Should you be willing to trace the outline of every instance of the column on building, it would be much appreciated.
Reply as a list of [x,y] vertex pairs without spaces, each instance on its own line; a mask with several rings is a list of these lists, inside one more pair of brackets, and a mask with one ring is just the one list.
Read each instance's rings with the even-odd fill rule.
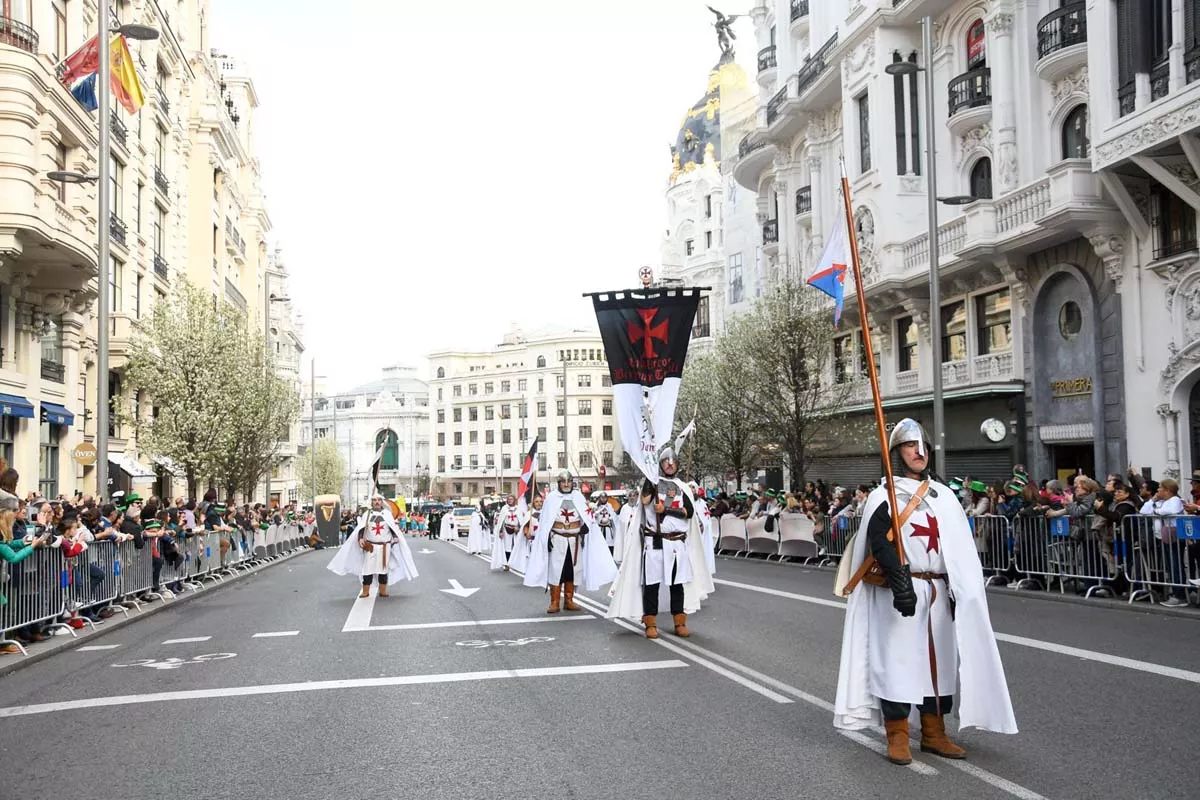
[[996,65],[991,70],[992,120],[995,139],[995,167],[996,197],[1015,190],[1019,184],[1019,173],[1016,142],[1014,47],[1013,42],[1014,17],[1006,3],[1000,3],[985,23],[988,36],[989,63]]

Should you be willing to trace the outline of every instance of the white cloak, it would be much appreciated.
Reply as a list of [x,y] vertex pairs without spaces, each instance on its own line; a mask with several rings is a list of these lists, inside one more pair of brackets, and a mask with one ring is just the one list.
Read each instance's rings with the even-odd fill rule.
[[[385,508],[382,512],[367,512],[360,516],[357,526],[341,546],[326,568],[338,575],[351,575],[362,576],[368,558],[377,558],[375,552],[368,553],[361,548],[358,539],[358,533],[366,526],[368,518],[371,514],[382,514],[386,529],[393,537],[388,547],[387,572],[389,585],[401,580],[412,580],[419,576],[409,548],[389,510]],[[377,544],[374,550],[379,551],[382,546]]]
[[710,510],[706,500],[699,498],[695,498],[694,503],[697,515],[700,519],[705,558],[710,575],[715,575],[716,571],[715,562],[715,545],[713,529],[713,522]]
[[[506,504],[497,512],[492,543],[490,569],[501,569],[506,565],[508,554],[514,550],[519,538],[524,538],[521,531],[528,520],[528,516],[520,512],[518,506],[510,507]],[[515,512],[518,529],[517,534],[509,535],[505,530],[504,523],[510,512]]]
[[[639,619],[643,616],[642,596],[643,576],[643,541],[640,533],[644,516],[643,507],[639,500],[634,506],[634,510],[626,531],[620,571],[609,593],[610,601],[605,617]],[[684,585],[684,612],[694,615],[714,588],[703,550],[704,546],[698,515],[694,513],[690,521],[686,543],[692,569],[692,580]],[[690,488],[676,478],[680,491],[692,500]],[[665,585],[660,587],[660,591],[666,590]]]
[[481,553],[485,552],[487,545],[483,515],[477,510],[471,515],[469,525],[469,533],[467,541],[467,552],[473,554]]
[[444,541],[457,541],[457,534],[453,522],[453,515],[447,512],[441,519],[438,538]]
[[540,510],[534,509],[525,518],[535,538],[526,538],[524,525],[519,533],[509,561],[510,569],[524,573],[527,571],[530,558],[537,533]]
[[[605,542],[606,546],[612,547],[615,555],[615,546],[618,539],[618,531],[620,524],[620,520],[618,512],[612,509],[612,505],[605,501],[604,503],[598,504],[592,513],[597,520],[598,532],[600,532]],[[609,524],[607,528],[600,526],[601,520],[597,512],[604,513],[600,506],[607,506],[607,520]]]
[[548,542],[553,523],[565,498],[571,498],[574,507],[582,517],[582,523],[588,525],[589,533],[580,538],[580,562],[576,567],[574,583],[592,591],[614,580],[617,574],[617,568],[608,549],[599,536],[599,529],[580,491],[576,490],[569,495],[564,495],[555,489],[546,496],[540,517],[544,524],[540,524],[531,549],[523,583],[527,586],[542,588],[548,587],[550,578]]
[[614,550],[615,563],[620,564],[623,558],[626,541],[631,531],[636,534],[636,529],[631,529],[634,514],[640,505],[640,500],[633,503],[627,503],[623,505],[618,515],[618,525]]
[[[940,677],[945,665],[957,663],[959,730],[971,727],[1002,733],[1018,732],[1005,677],[989,616],[982,568],[966,516],[953,493],[941,483],[931,482],[931,491],[906,523],[901,536],[912,571],[926,571],[931,556],[940,555],[956,605],[954,619],[950,621],[944,581],[936,581],[938,600],[930,608],[930,581],[913,580],[918,598],[918,615],[906,619],[892,608],[890,589],[860,582],[849,597],[844,629],[834,720],[836,728],[857,729],[881,725],[880,698],[917,704],[931,693],[926,620],[932,612]],[[877,508],[888,498],[885,487],[878,487],[869,494],[852,552],[846,554],[853,574],[867,553],[866,525]],[[918,489],[919,482],[905,477],[896,479],[897,502],[903,508]],[[939,550],[936,554],[929,549],[927,532],[929,512],[937,519]],[[921,537],[913,538],[914,523],[922,526]],[[949,693],[939,676],[939,692]],[[886,652],[889,662],[880,661]]]

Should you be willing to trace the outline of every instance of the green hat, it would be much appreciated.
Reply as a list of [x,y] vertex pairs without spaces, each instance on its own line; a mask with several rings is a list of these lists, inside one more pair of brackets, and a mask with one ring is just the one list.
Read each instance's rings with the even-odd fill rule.
[[1011,480],[1010,485],[1015,485],[1020,489],[1027,485],[1029,479],[1023,473],[1015,472]]
[[1028,482],[1028,475],[1022,469],[1013,468],[1013,477],[1021,480],[1023,484]]
[[1023,492],[1025,485],[1024,483],[1019,483],[1014,479],[1007,484],[1006,488],[1011,490],[1019,494]]
[[735,499],[747,499],[747,494],[743,491],[739,491],[734,494]]
[[157,530],[161,529],[162,525],[160,521],[156,520],[147,521],[142,527],[144,531]]
[[213,504],[212,508],[216,513],[221,514],[225,513],[228,510],[225,504],[217,502]]
[[263,522],[262,521],[259,525],[259,529],[262,530],[268,530],[270,526],[269,523]]
[[977,480],[973,480],[968,484],[967,488],[974,492],[983,493],[987,491],[987,487],[985,483]]
[[962,479],[955,477],[950,480],[947,484],[948,488],[956,492],[962,489],[964,483]]

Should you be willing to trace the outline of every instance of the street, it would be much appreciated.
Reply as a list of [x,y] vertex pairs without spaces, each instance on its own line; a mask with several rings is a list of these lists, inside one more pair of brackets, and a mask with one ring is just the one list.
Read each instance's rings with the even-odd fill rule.
[[392,597],[356,600],[356,582],[324,570],[333,551],[309,553],[3,678],[0,743],[6,755],[2,797],[309,799],[600,797],[785,798],[805,797],[1051,798],[1187,796],[1194,793],[1198,769],[1188,753],[1174,750],[1193,737],[1200,708],[1200,627],[1191,619],[1054,602],[1010,594],[988,596],[1021,733],[1014,737],[967,731],[956,735],[970,759],[959,763],[915,752],[913,766],[897,768],[882,759],[882,734],[841,734],[830,724],[844,614],[829,571],[719,558],[716,595],[689,621],[694,635],[686,642],[671,635],[666,614],[659,642],[646,641],[633,625],[602,620],[601,593],[581,597],[585,610],[546,616],[546,596],[448,542],[409,539],[421,578],[391,588]]

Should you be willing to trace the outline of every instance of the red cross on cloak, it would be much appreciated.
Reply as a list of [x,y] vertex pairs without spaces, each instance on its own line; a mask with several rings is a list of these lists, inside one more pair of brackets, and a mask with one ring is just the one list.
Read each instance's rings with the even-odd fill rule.
[[385,528],[382,522],[376,521],[371,529],[377,536],[381,535]]
[[659,309],[637,309],[638,314],[642,321],[642,327],[632,322],[627,322],[627,329],[631,343],[636,345],[640,341],[643,345],[643,357],[648,359],[657,357],[652,340],[657,339],[665,344],[668,340],[668,320],[665,319],[657,325],[653,325],[652,322]]
[[910,535],[914,538],[923,537],[926,538],[927,553],[934,552],[940,552],[939,547],[940,534],[937,520],[934,516],[927,514],[927,525],[920,525],[914,522],[912,526],[914,532]]

